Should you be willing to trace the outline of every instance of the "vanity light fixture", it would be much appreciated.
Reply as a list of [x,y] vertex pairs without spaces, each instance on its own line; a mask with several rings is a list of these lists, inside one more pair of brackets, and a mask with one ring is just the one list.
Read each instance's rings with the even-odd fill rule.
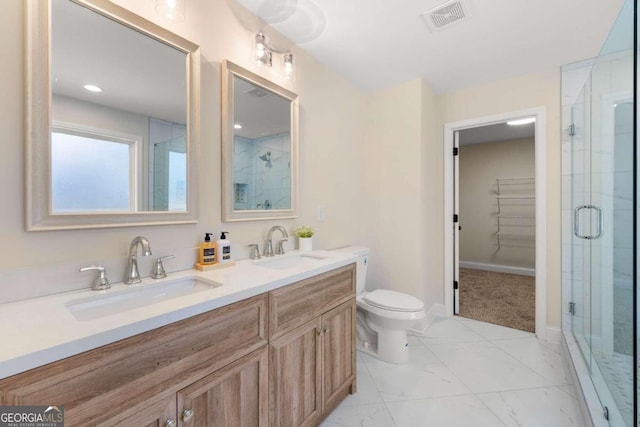
[[287,50],[285,51],[276,49],[268,45],[265,35],[262,33],[258,33],[255,37],[255,56],[257,64],[265,64],[272,67],[272,60],[273,54],[281,55],[283,59],[283,71],[285,79],[291,79],[293,76],[293,54]]
[[185,10],[186,0],[155,0],[155,12],[163,16],[172,21],[184,21],[185,17]]
[[103,91],[99,86],[91,84],[86,84],[82,87],[86,90],[92,92],[99,93]]
[[507,125],[514,126],[524,125],[528,124],[533,123],[536,121],[536,117],[527,117],[529,118],[524,118],[515,120],[507,121]]

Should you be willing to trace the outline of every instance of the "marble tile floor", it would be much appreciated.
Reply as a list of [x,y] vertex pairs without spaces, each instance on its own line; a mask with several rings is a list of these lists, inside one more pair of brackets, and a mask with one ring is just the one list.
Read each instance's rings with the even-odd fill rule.
[[357,358],[358,391],[344,400],[320,426],[406,427],[419,426],[438,427],[494,427],[514,426],[535,427],[583,427],[583,423],[569,375],[558,345],[540,343],[533,334],[464,318],[456,317],[435,321],[423,336],[410,336],[411,360],[406,366],[389,364],[359,352]]

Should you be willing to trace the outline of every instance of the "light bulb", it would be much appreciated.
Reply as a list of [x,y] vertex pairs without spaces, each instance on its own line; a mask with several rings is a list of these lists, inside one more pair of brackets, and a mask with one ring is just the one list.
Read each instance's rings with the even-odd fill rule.
[[293,75],[293,55],[290,53],[285,53],[284,56],[284,75],[286,79],[291,79]]
[[265,56],[266,52],[264,44],[260,43],[257,43],[256,46],[256,55],[257,59],[261,60]]

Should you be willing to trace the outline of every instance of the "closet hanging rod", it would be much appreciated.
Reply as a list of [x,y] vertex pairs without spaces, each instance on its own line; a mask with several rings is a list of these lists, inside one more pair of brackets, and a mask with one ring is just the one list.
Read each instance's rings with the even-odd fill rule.
[[534,182],[536,178],[532,177],[520,177],[518,178],[495,178],[499,181],[529,181]]

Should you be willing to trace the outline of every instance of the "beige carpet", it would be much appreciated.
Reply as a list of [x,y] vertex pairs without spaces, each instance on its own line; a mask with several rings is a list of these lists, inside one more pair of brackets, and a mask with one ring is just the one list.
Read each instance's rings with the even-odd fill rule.
[[460,304],[460,316],[530,332],[535,332],[535,277],[460,268],[459,284]]

